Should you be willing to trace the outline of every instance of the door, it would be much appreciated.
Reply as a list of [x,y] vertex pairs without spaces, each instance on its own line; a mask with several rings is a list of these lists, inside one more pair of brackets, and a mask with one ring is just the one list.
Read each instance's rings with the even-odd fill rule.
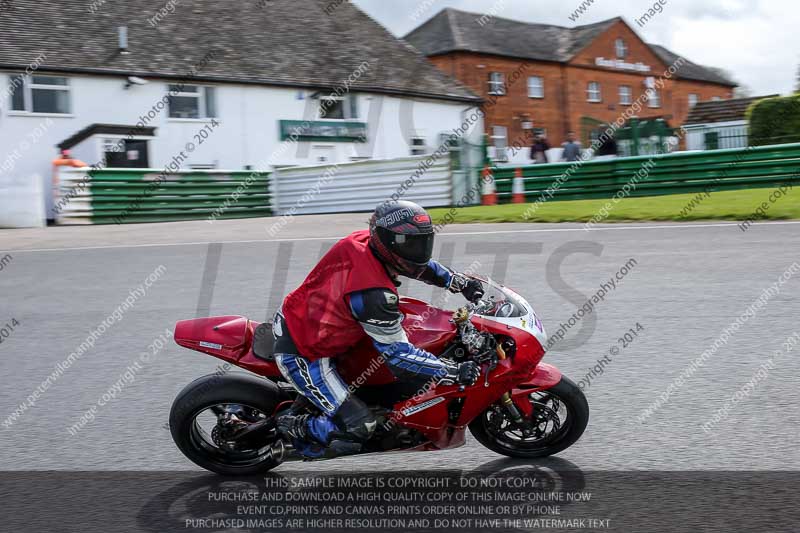
[[117,151],[105,153],[107,168],[150,168],[149,163],[148,140],[125,140],[123,149]]

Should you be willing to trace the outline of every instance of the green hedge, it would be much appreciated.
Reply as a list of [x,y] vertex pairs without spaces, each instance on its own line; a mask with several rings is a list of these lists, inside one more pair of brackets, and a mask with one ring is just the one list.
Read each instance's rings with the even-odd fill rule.
[[793,143],[800,142],[800,94],[795,96],[771,98],[760,101],[752,105],[748,111],[749,125],[749,138],[751,146],[759,146],[777,144],[776,139],[781,143]]

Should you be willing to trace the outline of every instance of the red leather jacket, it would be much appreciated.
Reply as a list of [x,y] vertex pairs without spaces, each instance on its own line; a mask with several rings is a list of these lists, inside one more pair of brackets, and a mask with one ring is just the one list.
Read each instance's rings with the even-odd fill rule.
[[319,262],[300,286],[285,298],[282,309],[289,332],[301,355],[310,360],[341,355],[368,336],[353,315],[348,301],[347,294],[373,288],[386,288],[397,294],[395,285],[383,265],[374,255],[368,246],[369,230],[362,230],[354,233],[336,243]]

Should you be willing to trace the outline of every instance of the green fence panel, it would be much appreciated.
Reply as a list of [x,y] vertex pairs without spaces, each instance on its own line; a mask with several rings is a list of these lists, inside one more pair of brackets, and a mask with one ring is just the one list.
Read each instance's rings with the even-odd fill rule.
[[91,172],[86,180],[84,187],[79,190],[74,179],[61,185],[61,195],[73,193],[59,217],[59,224],[114,224],[209,219],[225,219],[272,216],[269,173],[245,171],[182,171],[171,173],[149,169],[105,169]]
[[517,171],[521,169],[526,201],[532,202],[542,199],[578,199],[608,198],[620,192],[626,184],[635,184],[627,194],[631,196],[648,196],[767,187],[800,182],[800,144],[781,145],[722,150],[711,152],[691,152],[622,158],[602,161],[589,161],[582,163],[557,163],[492,169],[500,202],[511,202],[513,184]]

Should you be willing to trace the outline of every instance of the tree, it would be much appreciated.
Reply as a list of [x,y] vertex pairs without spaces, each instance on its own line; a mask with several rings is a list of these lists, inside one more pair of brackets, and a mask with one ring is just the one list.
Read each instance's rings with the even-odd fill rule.
[[757,146],[800,142],[800,94],[789,96],[763,99],[751,105],[747,112],[749,123],[749,141],[751,146]]
[[751,88],[744,84],[740,84],[734,89],[733,94],[733,98],[737,99],[738,98],[748,98],[753,96],[753,92]]
[[800,66],[798,66],[798,71],[797,76],[795,92],[800,93]]
[[753,92],[750,87],[738,81],[735,76],[733,76],[731,72],[725,69],[716,67],[706,67],[722,78],[726,79],[737,85],[733,91],[733,98],[745,98],[753,96]]

